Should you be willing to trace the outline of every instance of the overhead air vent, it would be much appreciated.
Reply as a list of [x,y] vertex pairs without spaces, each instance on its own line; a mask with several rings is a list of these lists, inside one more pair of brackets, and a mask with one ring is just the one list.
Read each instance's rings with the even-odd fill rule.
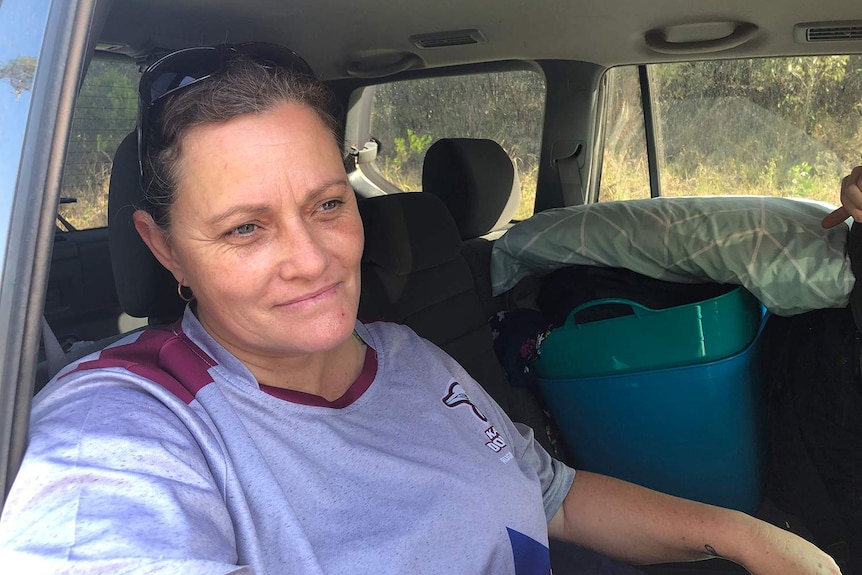
[[862,41],[862,21],[841,21],[797,24],[794,28],[794,37],[797,42],[801,43],[822,42],[845,41]]
[[410,37],[410,41],[419,48],[424,49],[439,48],[469,45],[483,43],[487,41],[483,33],[476,29],[447,31],[415,35]]

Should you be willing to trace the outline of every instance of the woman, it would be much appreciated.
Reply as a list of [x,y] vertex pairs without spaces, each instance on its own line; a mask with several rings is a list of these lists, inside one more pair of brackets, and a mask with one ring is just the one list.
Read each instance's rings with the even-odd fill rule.
[[802,539],[739,513],[677,499],[598,475],[574,471],[547,456],[525,428],[512,423],[458,364],[404,326],[356,322],[363,234],[354,196],[342,166],[335,123],[326,111],[326,94],[297,56],[266,44],[190,49],[169,55],[148,69],[141,81],[140,151],[147,206],[134,214],[134,225],[153,253],[178,281],[178,296],[191,302],[178,324],[137,334],[67,369],[34,402],[31,443],[0,525],[0,564],[40,571],[236,573],[549,573],[547,536],[573,540],[633,563],[684,560],[721,555],[745,564],[753,573],[792,574],[839,573],[830,558]]

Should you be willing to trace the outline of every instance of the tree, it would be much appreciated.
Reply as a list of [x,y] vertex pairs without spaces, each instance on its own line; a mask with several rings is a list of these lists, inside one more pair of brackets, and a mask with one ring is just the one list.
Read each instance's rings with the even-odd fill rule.
[[24,90],[31,90],[36,67],[36,58],[28,56],[21,56],[13,60],[8,61],[0,65],[0,78],[5,78],[9,80],[12,87],[16,94],[16,97],[20,97]]

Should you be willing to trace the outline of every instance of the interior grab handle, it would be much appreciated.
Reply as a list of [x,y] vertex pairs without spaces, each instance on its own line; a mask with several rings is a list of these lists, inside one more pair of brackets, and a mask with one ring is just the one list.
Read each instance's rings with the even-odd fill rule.
[[734,48],[750,40],[759,29],[755,24],[738,22],[731,33],[725,36],[713,39],[681,42],[672,42],[667,39],[666,29],[654,29],[646,33],[645,38],[646,45],[655,52],[667,54],[696,54],[717,52]]

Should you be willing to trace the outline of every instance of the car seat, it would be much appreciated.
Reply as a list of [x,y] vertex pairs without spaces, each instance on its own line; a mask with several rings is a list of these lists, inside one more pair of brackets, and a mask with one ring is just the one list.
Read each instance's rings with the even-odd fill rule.
[[500,145],[491,139],[445,138],[437,141],[427,150],[423,165],[422,184],[423,192],[437,196],[443,201],[453,218],[463,241],[490,235],[496,237],[504,231],[517,211],[520,200],[520,182],[514,164]]
[[491,292],[490,263],[493,240],[505,232],[518,209],[520,198],[520,182],[516,168],[508,155],[498,143],[487,139],[445,138],[437,141],[427,150],[423,167],[423,192],[437,196],[444,202],[455,222],[462,240],[462,254],[467,261],[474,278],[474,283],[487,317],[503,309],[502,298],[494,299]]
[[121,307],[129,315],[140,318],[148,318],[150,324],[170,323],[183,314],[184,304],[176,295],[176,280],[154,257],[135,229],[132,220],[132,214],[144,201],[144,194],[140,183],[136,132],[125,137],[115,153],[109,187],[108,212],[109,242],[115,285]]
[[[108,206],[108,225],[109,247],[115,287],[122,310],[130,316],[147,319],[150,325],[169,323],[179,318],[183,314],[184,303],[176,297],[176,284],[174,278],[154,257],[135,229],[132,220],[132,213],[144,202],[144,194],[140,184],[136,132],[132,132],[123,139],[115,152],[109,185]],[[60,347],[56,336],[44,320],[42,338],[46,359],[38,364],[33,391],[38,392],[66,365],[84,356],[103,348],[127,334],[121,333],[96,341],[85,342],[65,353]]]
[[362,262],[362,286],[359,312],[361,318],[380,319],[404,324],[440,347],[460,363],[514,421],[519,421],[532,427],[538,440],[553,454],[553,449],[545,431],[546,419],[535,397],[529,389],[511,387],[493,349],[493,335],[469,266],[462,253],[461,237],[454,220],[440,198],[430,194],[415,192],[360,199],[359,206],[365,228],[365,249]]

